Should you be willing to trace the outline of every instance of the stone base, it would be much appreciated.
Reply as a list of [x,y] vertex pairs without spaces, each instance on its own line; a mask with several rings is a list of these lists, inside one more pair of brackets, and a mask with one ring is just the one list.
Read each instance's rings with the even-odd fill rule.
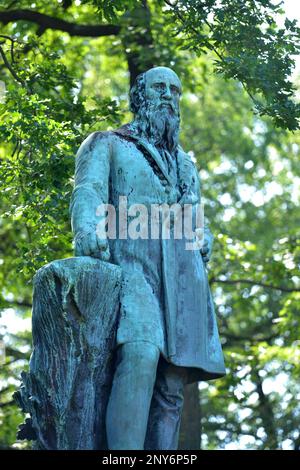
[[105,420],[105,412],[113,375],[113,354],[119,307],[119,294],[121,282],[121,267],[90,257],[77,257],[55,261],[41,268],[34,277],[34,285],[32,321],[33,349],[28,373],[22,372],[22,385],[15,398],[22,410],[31,415],[20,428],[17,438],[34,440],[34,448],[39,449],[106,449]]

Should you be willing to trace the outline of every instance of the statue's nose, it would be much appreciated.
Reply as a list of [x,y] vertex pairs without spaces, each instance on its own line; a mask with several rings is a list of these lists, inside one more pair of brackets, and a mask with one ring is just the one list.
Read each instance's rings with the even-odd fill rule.
[[169,87],[166,87],[162,95],[163,98],[166,99],[170,100],[172,97],[171,92]]

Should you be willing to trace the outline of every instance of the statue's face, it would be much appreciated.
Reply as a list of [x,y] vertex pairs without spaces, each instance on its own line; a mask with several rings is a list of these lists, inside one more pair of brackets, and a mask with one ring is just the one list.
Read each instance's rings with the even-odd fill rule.
[[171,69],[163,67],[157,67],[146,72],[145,77],[145,96],[147,101],[155,108],[163,110],[164,108],[172,113],[179,114],[179,103],[182,89],[180,81],[177,75]]

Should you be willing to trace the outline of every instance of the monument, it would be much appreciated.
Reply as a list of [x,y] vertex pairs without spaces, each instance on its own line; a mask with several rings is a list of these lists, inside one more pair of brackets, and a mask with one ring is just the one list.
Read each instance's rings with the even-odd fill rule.
[[15,397],[23,411],[31,414],[19,431],[19,438],[32,439],[36,449],[132,449],[167,450],[177,448],[185,385],[194,381],[214,379],[224,375],[225,370],[212,299],[206,272],[206,264],[210,258],[213,238],[208,227],[198,223],[204,218],[199,212],[201,205],[200,181],[195,165],[179,144],[181,82],[173,70],[158,66],[138,76],[130,92],[130,107],[135,117],[131,123],[112,131],[92,133],[82,144],[76,156],[75,184],[70,207],[76,257],[52,262],[39,270],[35,277],[33,305],[33,350],[28,373],[23,373],[23,384]]

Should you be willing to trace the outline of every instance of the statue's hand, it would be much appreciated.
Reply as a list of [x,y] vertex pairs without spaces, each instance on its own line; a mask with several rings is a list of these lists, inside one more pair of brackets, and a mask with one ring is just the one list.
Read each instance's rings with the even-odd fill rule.
[[74,241],[75,243],[75,256],[91,256],[100,259],[107,262],[110,258],[109,244],[107,239],[101,239],[97,237],[96,231],[81,231],[76,234]]
[[204,232],[204,240],[202,248],[200,250],[203,260],[206,263],[210,260],[212,252],[213,240],[214,238],[208,227],[205,227]]

